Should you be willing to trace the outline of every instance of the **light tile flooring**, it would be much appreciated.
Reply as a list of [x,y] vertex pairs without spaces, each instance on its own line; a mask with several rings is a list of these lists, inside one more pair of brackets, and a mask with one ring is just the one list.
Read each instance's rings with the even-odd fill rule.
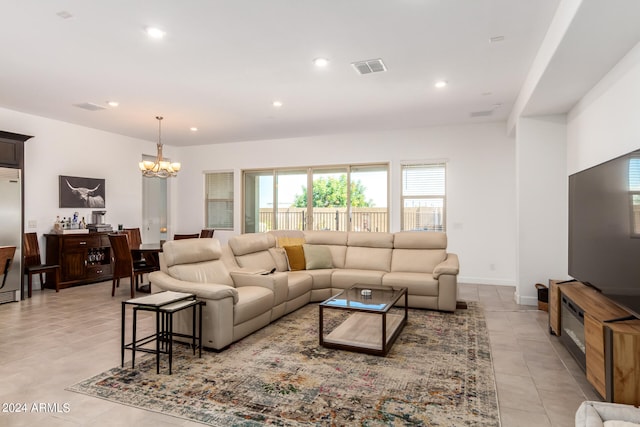
[[[0,426],[121,426],[125,425],[148,426],[195,426],[199,424],[65,391],[66,387],[117,365],[120,361],[120,302],[129,298],[127,285],[121,286],[113,299],[110,295],[110,282],[91,285],[66,289],[57,294],[53,290],[35,291],[32,298],[22,302],[0,305],[0,404]],[[460,284],[459,300],[480,301],[485,308],[493,355],[502,425],[506,427],[547,426],[572,427],[575,410],[584,399],[598,400],[597,396],[572,358],[555,337],[548,335],[547,313],[513,303],[514,287]],[[7,413],[2,410],[16,409],[11,404],[27,404],[27,413]],[[142,320],[142,329],[152,330],[151,316]],[[49,405],[43,413],[32,410],[42,403]]]

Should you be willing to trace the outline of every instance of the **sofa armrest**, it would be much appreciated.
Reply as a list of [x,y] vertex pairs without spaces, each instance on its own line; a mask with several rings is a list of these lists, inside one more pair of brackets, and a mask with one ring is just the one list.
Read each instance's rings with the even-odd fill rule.
[[195,294],[198,299],[217,300],[232,297],[234,305],[238,300],[238,292],[234,287],[222,284],[210,283],[202,283],[185,281],[176,279],[161,271],[150,272],[149,279],[152,285],[159,287],[159,289],[180,292],[185,292]]
[[447,253],[447,257],[444,261],[439,264],[434,268],[433,275],[434,279],[437,279],[441,274],[450,275],[457,275],[459,272],[459,260],[457,254]]

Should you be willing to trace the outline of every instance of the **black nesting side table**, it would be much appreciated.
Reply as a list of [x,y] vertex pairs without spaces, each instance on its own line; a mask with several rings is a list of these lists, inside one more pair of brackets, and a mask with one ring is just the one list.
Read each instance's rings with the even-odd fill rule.
[[[135,355],[136,351],[156,354],[156,371],[160,373],[160,354],[167,354],[169,358],[169,374],[172,374],[172,354],[174,337],[191,338],[194,355],[197,346],[200,358],[202,351],[202,311],[203,301],[197,301],[195,294],[166,291],[146,296],[122,301],[121,358],[121,364],[124,368],[124,360],[125,350],[132,350],[132,368],[135,368]],[[139,310],[155,312],[156,328],[155,333],[140,338],[136,338],[137,314]],[[173,314],[192,307],[192,334],[173,333]],[[132,342],[125,344],[125,314],[127,305],[133,306]],[[143,347],[155,340],[155,348]],[[196,315],[196,306],[200,312]],[[198,318],[198,324],[196,329],[196,318]]]

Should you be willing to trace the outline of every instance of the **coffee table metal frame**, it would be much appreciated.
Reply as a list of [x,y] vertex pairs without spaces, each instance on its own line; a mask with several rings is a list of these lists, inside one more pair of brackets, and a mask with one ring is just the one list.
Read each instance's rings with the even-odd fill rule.
[[[390,287],[356,284],[356,285],[339,293],[319,304],[319,344],[323,347],[341,349],[375,355],[386,356],[395,341],[408,320],[408,297],[407,288],[399,287]],[[331,334],[340,328],[347,331],[346,335],[359,333],[362,328],[360,322],[376,321],[377,316],[381,316],[380,323],[381,333],[379,345],[362,345],[355,342],[347,342],[343,339],[332,341]],[[324,311],[328,309],[345,310],[353,312],[350,316],[331,332],[325,336],[324,325]],[[388,324],[388,318],[389,312],[393,307],[404,295],[404,316],[398,315],[394,322]],[[366,297],[361,294],[361,290],[371,290],[371,295]]]
[[[166,353],[169,357],[169,375],[172,371],[173,337],[180,337],[187,338],[192,340],[193,353],[195,356],[196,344],[199,351],[199,358],[202,352],[202,308],[205,302],[197,300],[194,294],[167,291],[128,300],[122,302],[121,356],[121,366],[124,367],[124,360],[125,350],[132,350],[132,368],[135,368],[135,355],[136,351],[156,354],[156,372],[160,373],[160,355]],[[136,337],[138,311],[150,311],[155,313],[156,332],[141,338]],[[188,308],[192,308],[192,334],[173,333],[173,314]],[[127,304],[133,306],[132,342],[125,344],[125,318]],[[155,348],[148,348],[143,346],[155,341]],[[196,306],[199,310],[198,317],[196,314]],[[196,329],[196,316],[198,319],[198,326]]]

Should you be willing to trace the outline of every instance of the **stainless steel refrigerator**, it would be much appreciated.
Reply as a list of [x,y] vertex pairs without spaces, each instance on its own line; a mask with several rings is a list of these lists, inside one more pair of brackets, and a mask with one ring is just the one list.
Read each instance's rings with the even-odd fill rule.
[[22,272],[22,197],[20,169],[4,168],[0,167],[0,246],[16,246],[15,255],[4,286],[0,290],[0,303],[19,301],[20,295],[20,289],[23,277]]

